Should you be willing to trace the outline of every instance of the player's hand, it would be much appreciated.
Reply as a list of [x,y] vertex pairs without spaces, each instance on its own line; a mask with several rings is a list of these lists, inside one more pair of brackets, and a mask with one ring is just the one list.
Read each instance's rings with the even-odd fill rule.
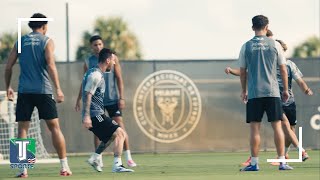
[[309,88],[308,88],[305,93],[310,96],[313,95],[313,91]]
[[92,127],[92,121],[89,115],[85,115],[83,119],[83,127],[87,129],[93,128]]
[[64,101],[64,95],[61,89],[57,89],[56,95],[57,93],[57,97],[56,100],[57,98],[57,103],[60,103]]
[[289,97],[289,92],[287,91],[283,91],[282,96],[282,100],[283,102],[287,102]]
[[247,96],[247,91],[242,91],[241,96],[243,102],[245,105],[248,101]]
[[9,101],[13,101],[14,99],[14,91],[10,86],[7,90],[7,97]]
[[232,69],[230,67],[226,67],[225,72],[226,74],[230,74]]
[[79,101],[81,101],[78,97],[76,103],[75,107],[75,111],[78,112],[80,111],[81,106],[81,102]]
[[118,104],[120,110],[124,109],[125,107],[125,100],[123,99],[119,99]]

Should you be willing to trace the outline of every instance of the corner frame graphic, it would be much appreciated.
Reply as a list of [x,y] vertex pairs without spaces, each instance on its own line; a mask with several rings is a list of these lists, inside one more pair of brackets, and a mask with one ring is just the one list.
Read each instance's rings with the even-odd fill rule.
[[21,53],[21,23],[24,21],[54,21],[54,19],[52,18],[18,18],[18,53]]

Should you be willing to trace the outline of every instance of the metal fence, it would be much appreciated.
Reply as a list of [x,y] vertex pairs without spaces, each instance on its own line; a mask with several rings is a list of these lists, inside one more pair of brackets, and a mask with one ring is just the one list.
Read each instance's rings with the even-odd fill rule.
[[[164,152],[199,151],[234,151],[249,150],[249,126],[245,122],[245,106],[240,100],[240,79],[224,73],[225,66],[237,67],[237,62],[229,60],[181,60],[177,61],[122,61],[122,67],[125,87],[126,107],[122,114],[130,139],[131,151],[136,152]],[[93,135],[82,127],[80,113],[73,111],[82,78],[82,62],[74,63],[58,63],[57,67],[62,88],[65,94],[65,102],[57,105],[62,129],[66,139],[68,152],[86,152],[93,151]],[[295,59],[294,61],[302,72],[307,83],[315,93],[312,97],[306,96],[294,82],[293,87],[297,104],[297,110],[298,126],[303,127],[303,144],[305,148],[320,149],[320,74],[320,59]],[[264,119],[262,127],[262,149],[274,149],[273,132],[270,124]],[[48,152],[55,152],[51,144],[50,133],[42,121],[42,135]],[[19,70],[18,64],[14,70],[12,85],[17,90]],[[5,90],[3,77],[0,84],[0,90]],[[5,65],[0,65],[0,70],[3,75]]]

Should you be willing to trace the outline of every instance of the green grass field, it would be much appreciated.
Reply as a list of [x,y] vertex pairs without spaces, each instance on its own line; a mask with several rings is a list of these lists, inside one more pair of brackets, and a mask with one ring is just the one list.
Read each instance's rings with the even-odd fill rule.
[[[308,151],[311,158],[305,162],[301,163],[290,163],[295,169],[291,171],[278,171],[276,166],[272,166],[267,163],[266,159],[275,157],[275,152],[260,152],[260,172],[239,172],[240,163],[246,159],[249,153],[199,153],[177,154],[134,154],[135,161],[139,164],[134,173],[119,174],[111,173],[111,164],[114,158],[109,155],[104,155],[104,171],[100,173],[94,171],[85,161],[88,157],[81,156],[79,157],[69,157],[69,163],[73,172],[73,176],[67,177],[62,177],[58,176],[60,164],[36,164],[35,168],[28,171],[29,179],[49,180],[54,179],[64,179],[77,180],[84,179],[89,180],[93,179],[138,180],[170,180],[175,179],[188,180],[195,179],[222,180],[226,179],[239,180],[248,180],[252,179],[259,180],[307,180],[320,180],[320,151]],[[9,165],[0,165],[0,179],[12,179],[17,171],[10,169]],[[297,153],[291,152],[290,157],[297,157]]]

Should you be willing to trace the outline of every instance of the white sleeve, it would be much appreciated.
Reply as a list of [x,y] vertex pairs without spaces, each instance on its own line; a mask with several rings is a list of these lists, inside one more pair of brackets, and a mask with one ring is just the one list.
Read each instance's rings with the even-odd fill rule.
[[242,68],[247,68],[247,63],[245,58],[246,44],[244,44],[241,49],[240,52],[239,57],[238,61],[239,59],[238,63],[239,61],[239,67]]
[[303,77],[303,75],[294,62],[293,62],[289,60],[288,59],[290,68],[291,71],[292,77],[294,80],[297,80]]
[[281,65],[286,64],[286,60],[284,52],[282,47],[280,43],[276,41],[275,40],[275,45],[277,52],[277,59],[278,65]]
[[92,72],[94,73],[91,73],[88,77],[86,85],[84,89],[84,91],[88,92],[93,95],[94,94],[102,79],[102,77],[101,73],[97,72]]

